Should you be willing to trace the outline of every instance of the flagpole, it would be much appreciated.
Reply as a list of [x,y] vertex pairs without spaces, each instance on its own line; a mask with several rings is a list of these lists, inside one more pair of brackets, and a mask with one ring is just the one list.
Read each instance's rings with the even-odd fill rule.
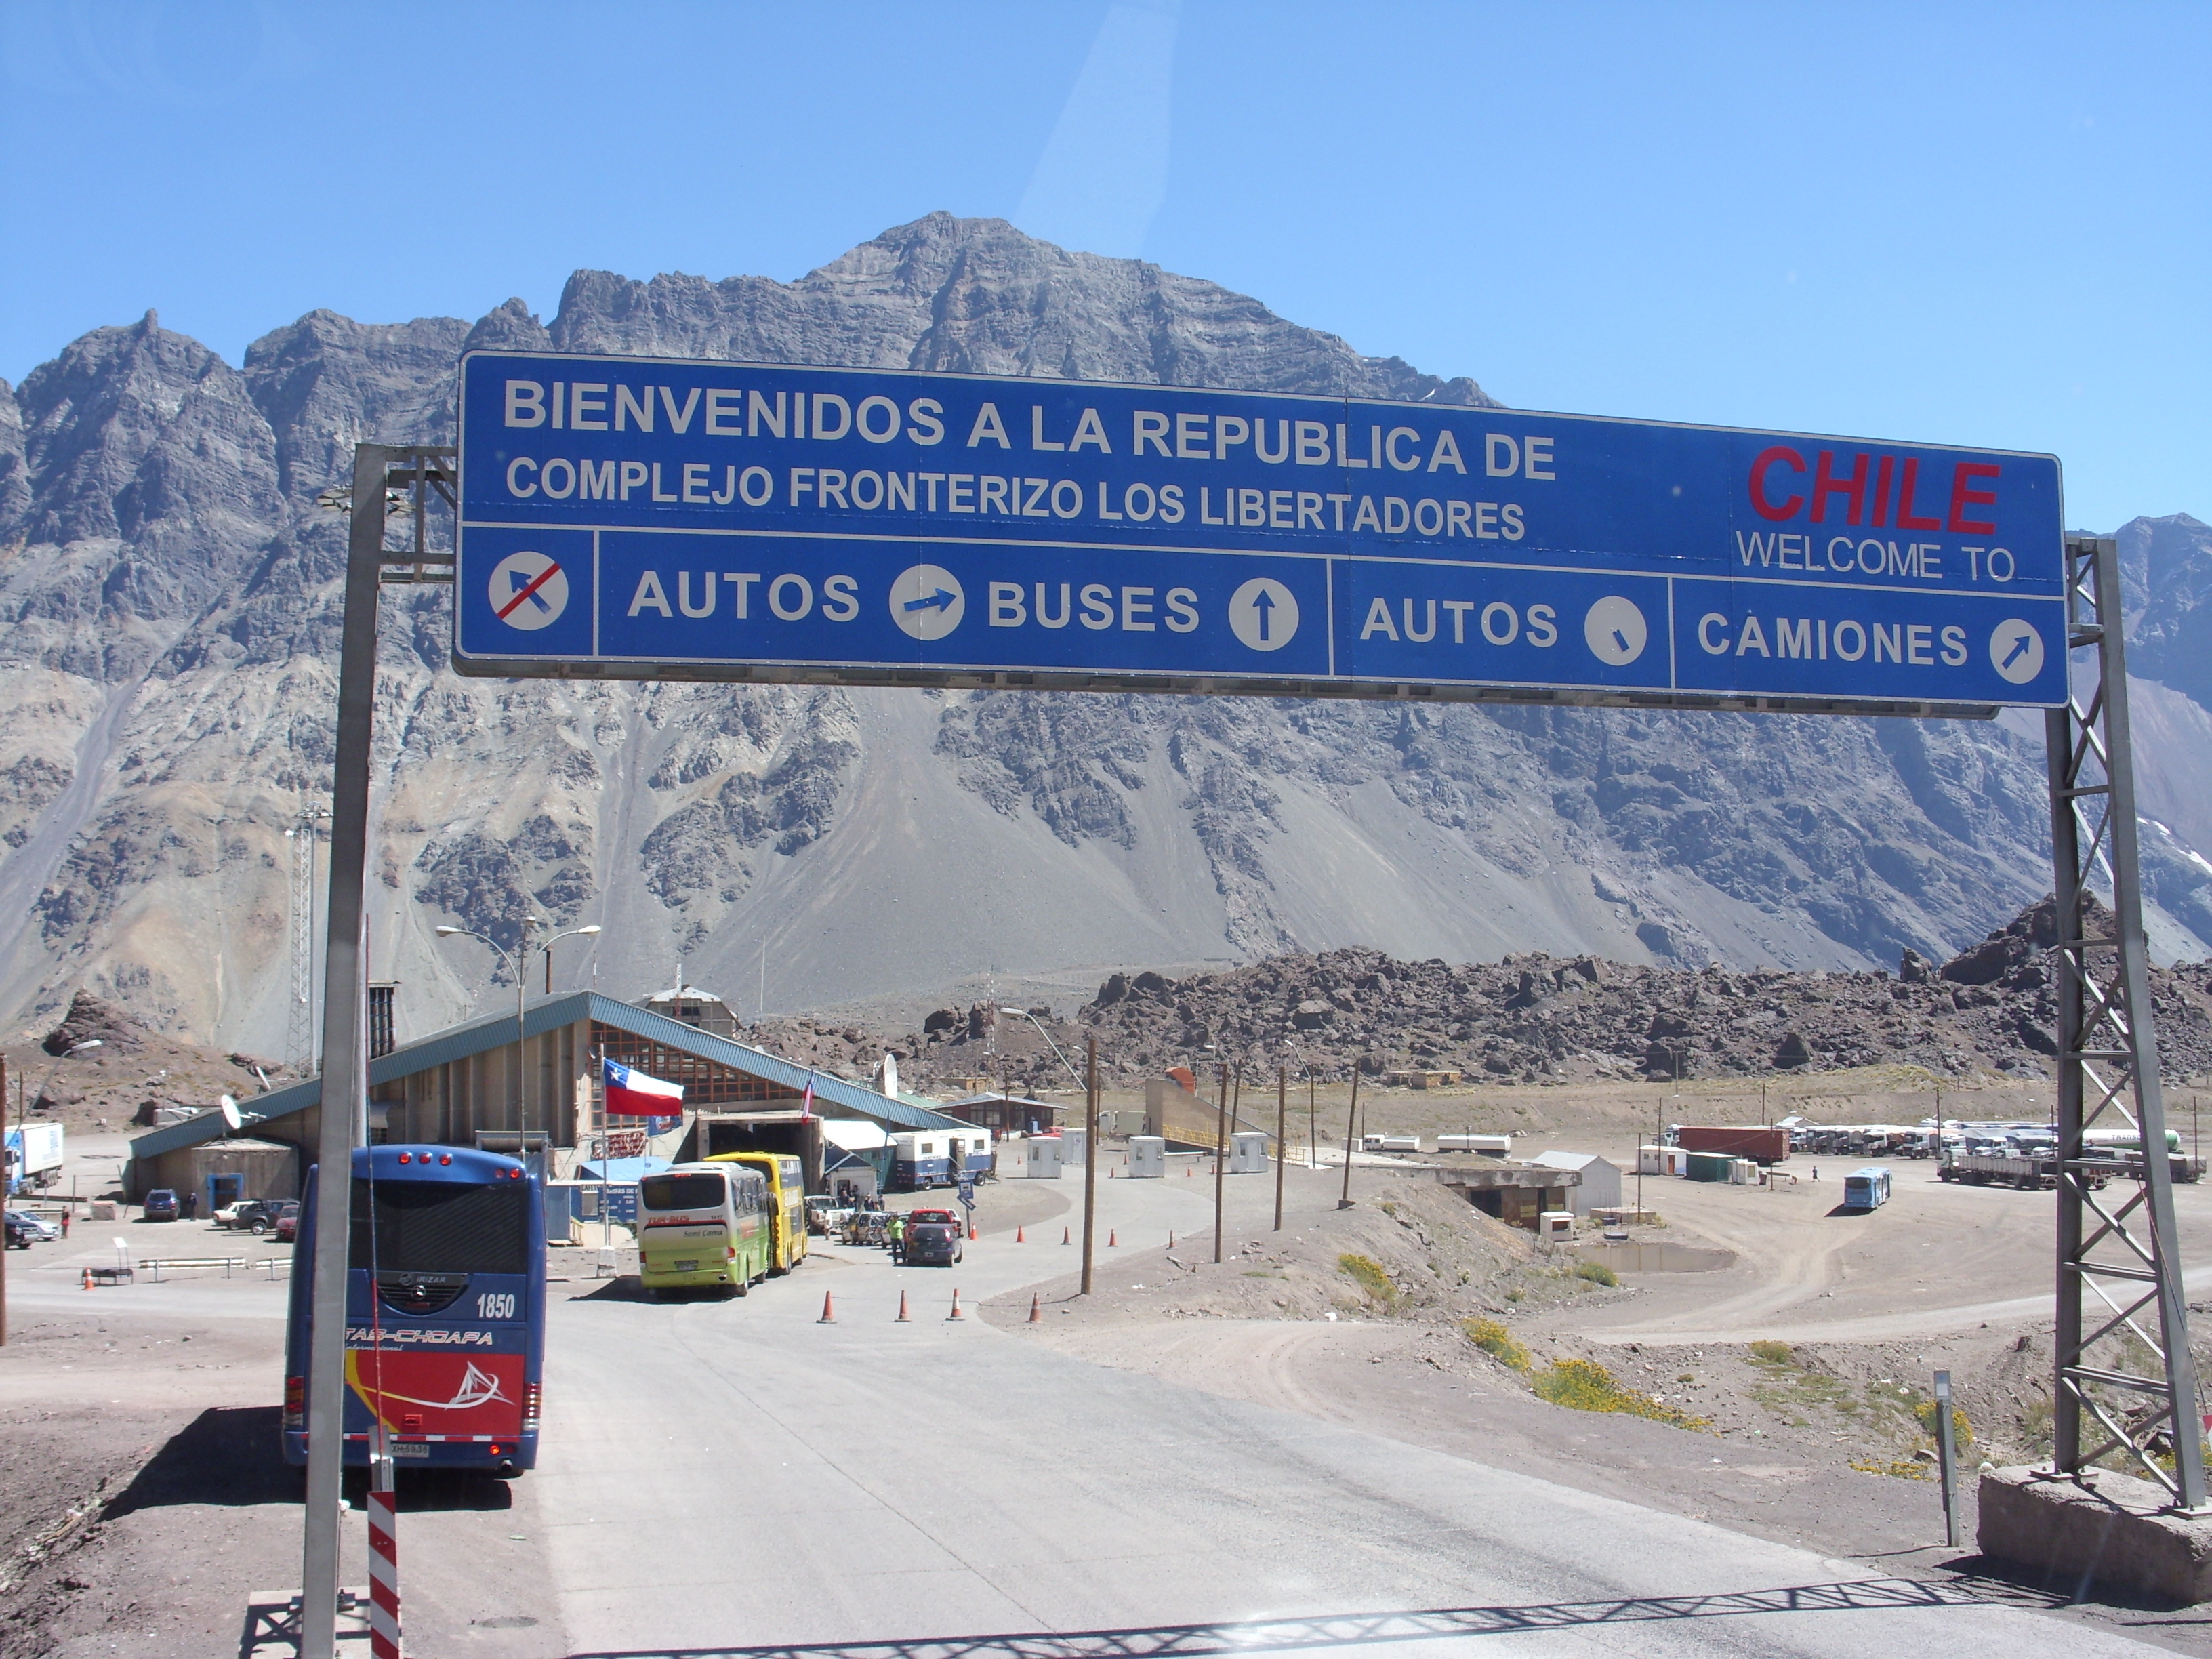
[[611,1216],[610,1212],[611,1190],[609,1164],[611,1160],[611,1133],[605,1105],[605,1055],[603,1048],[595,1048],[593,1053],[598,1063],[598,1126],[602,1178],[601,1214],[602,1218],[603,1250],[611,1253]]

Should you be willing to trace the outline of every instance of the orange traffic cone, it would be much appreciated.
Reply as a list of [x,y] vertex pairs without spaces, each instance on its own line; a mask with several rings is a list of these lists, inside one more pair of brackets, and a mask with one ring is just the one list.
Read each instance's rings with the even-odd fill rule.
[[91,1291],[94,1288],[94,1279],[88,1266],[83,1272],[82,1289],[86,1291]]
[[900,1303],[897,1314],[895,1322],[911,1322],[908,1310],[907,1294],[902,1286]]
[[956,1286],[952,1293],[951,1309],[948,1317],[948,1322],[953,1321],[964,1321],[965,1317],[961,1307],[959,1291]]
[[1041,1301],[1039,1293],[1033,1291],[1032,1306],[1026,1322],[1032,1323],[1043,1322],[1041,1310]]
[[1109,1248],[1118,1248],[1118,1237],[1117,1231],[1109,1229]]
[[1025,1243],[1025,1234],[1023,1227],[1018,1224],[1016,1243]]
[[1168,1248],[1173,1249],[1175,1245],[1175,1236],[1170,1229],[1168,1237]]
[[834,1311],[833,1293],[825,1290],[823,1307],[822,1314],[817,1322],[821,1323],[832,1323],[836,1322]]
[[1064,1224],[1063,1232],[1063,1245],[1066,1246],[1072,1243],[1071,1230]]
[[1191,1177],[1194,1172],[1194,1165],[1186,1165],[1186,1175],[1187,1178]]
[[971,1223],[968,1230],[967,1237],[969,1242],[978,1242],[981,1235]]

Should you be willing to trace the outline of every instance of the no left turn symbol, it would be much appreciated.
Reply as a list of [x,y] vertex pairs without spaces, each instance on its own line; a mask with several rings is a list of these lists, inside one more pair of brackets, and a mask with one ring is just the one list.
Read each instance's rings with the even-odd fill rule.
[[534,551],[520,551],[507,556],[492,569],[488,596],[495,614],[508,626],[531,632],[550,625],[562,615],[568,595],[568,580],[558,562],[547,555]]

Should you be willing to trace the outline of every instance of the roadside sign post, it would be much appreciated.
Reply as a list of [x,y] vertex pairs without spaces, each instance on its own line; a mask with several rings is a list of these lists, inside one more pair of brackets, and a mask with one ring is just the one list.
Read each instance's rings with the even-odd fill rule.
[[1938,1370],[1934,1374],[1935,1388],[1936,1436],[1947,1546],[1956,1548],[1960,1542],[1956,1500],[1955,1454],[1951,1374],[1947,1370]]

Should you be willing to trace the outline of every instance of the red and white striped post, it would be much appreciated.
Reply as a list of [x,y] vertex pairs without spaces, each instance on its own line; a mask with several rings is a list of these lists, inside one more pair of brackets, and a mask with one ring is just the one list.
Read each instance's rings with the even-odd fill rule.
[[367,1495],[366,1515],[368,1522],[370,1589],[368,1615],[371,1659],[402,1659],[400,1604],[396,1555],[395,1492],[387,1489],[370,1491]]

